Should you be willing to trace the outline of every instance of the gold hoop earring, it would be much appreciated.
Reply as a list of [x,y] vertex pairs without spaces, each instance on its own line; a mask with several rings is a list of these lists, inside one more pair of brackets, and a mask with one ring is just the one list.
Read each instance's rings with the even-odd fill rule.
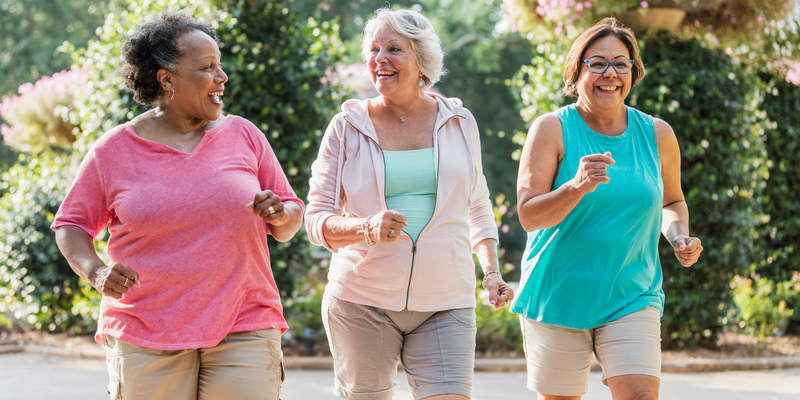
[[169,97],[167,97],[171,100],[173,99],[175,92],[174,88],[170,90]]

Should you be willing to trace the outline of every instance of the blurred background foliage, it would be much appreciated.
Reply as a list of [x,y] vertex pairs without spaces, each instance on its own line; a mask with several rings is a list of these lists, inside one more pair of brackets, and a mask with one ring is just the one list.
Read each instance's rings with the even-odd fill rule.
[[[561,76],[565,56],[575,36],[604,16],[616,16],[625,21],[660,8],[682,9],[685,15],[674,32],[638,31],[647,77],[631,91],[627,104],[671,123],[681,145],[684,192],[691,211],[693,234],[702,238],[706,251],[697,266],[683,269],[663,242],[662,254],[667,300],[663,326],[664,347],[712,345],[718,333],[728,330],[764,337],[800,331],[800,266],[795,244],[800,233],[798,178],[800,127],[798,4],[796,0],[741,1],[737,0],[613,0],[399,0],[391,8],[411,8],[429,17],[443,41],[447,73],[434,88],[447,96],[460,98],[476,117],[482,132],[484,165],[501,234],[501,254],[505,278],[516,281],[526,234],[516,221],[516,186],[517,162],[527,127],[535,118],[575,100],[563,97]],[[81,158],[102,133],[148,109],[134,104],[119,75],[121,46],[129,30],[165,10],[189,9],[218,28],[226,74],[225,111],[249,118],[266,134],[298,195],[305,199],[310,169],[324,127],[345,98],[374,96],[361,63],[359,47],[364,22],[387,3],[381,0],[143,0],[89,1],[0,0],[1,22],[0,72],[7,79],[0,84],[0,124],[5,142],[0,148],[0,214],[3,226],[0,235],[0,311],[12,311],[16,318],[40,330],[86,332],[95,328],[99,295],[74,275],[56,249],[49,225]],[[303,233],[285,245],[270,240],[271,259],[291,329],[288,339],[304,344],[307,353],[325,336],[318,317],[324,276]],[[520,349],[518,318],[504,310],[495,312],[485,305],[478,289],[479,351]],[[65,95],[41,96],[57,85]],[[95,243],[103,254],[105,241]]]

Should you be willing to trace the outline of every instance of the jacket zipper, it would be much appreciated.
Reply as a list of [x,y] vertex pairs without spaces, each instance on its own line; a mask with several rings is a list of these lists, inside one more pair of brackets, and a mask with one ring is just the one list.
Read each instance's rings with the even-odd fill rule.
[[[406,293],[404,305],[404,310],[408,308],[408,304],[410,296],[410,288],[413,277],[417,247],[417,243],[412,238],[412,257],[408,282],[406,288]],[[382,148],[378,142],[358,128],[356,124],[352,123],[345,114],[344,119],[360,133],[373,141],[380,150],[382,159],[384,164],[384,198],[383,196],[384,206],[388,207],[385,201],[386,189],[386,163]],[[438,203],[439,193],[438,185],[439,179],[439,166],[437,161],[436,170],[436,184],[437,190],[436,199],[431,217],[420,232],[417,238],[418,240],[420,238],[432,219],[437,209],[436,204]],[[456,115],[452,115],[438,125],[434,131],[438,136],[438,131],[452,118],[456,117]],[[405,234],[411,239],[407,232],[402,232]]]

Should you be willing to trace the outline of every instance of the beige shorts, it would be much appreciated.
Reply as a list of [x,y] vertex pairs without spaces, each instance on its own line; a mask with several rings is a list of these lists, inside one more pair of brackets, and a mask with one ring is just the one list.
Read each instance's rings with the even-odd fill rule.
[[476,323],[475,311],[471,308],[434,312],[390,311],[340,300],[325,293],[322,306],[322,315],[334,361],[335,385],[335,394],[345,399],[360,400],[384,400],[392,398],[395,386],[398,362],[402,362],[414,398],[419,399],[436,395],[453,394],[470,397],[474,366]]
[[216,347],[182,350],[155,350],[139,346],[106,335],[104,339],[108,370],[110,378],[108,392],[112,400],[131,400],[135,399],[160,400],[263,399],[278,400],[283,373],[282,366],[282,354],[280,346],[281,334],[279,328],[229,333]]
[[543,394],[567,396],[583,395],[587,392],[592,352],[603,369],[602,382],[607,385],[607,379],[616,376],[636,374],[660,377],[661,362],[660,313],[656,308],[648,307],[642,310],[635,312],[593,329],[575,329],[541,323],[521,316],[524,349],[526,356],[528,375],[527,385],[529,389]]

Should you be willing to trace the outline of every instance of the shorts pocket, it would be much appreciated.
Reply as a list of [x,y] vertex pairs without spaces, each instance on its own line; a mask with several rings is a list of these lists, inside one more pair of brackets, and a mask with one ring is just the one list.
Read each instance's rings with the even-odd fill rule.
[[362,318],[369,310],[369,306],[359,304],[341,300],[327,294],[328,301],[327,308],[329,313],[332,313],[345,318]]
[[[109,376],[109,381],[107,389],[107,392],[111,400],[121,400],[121,392],[122,356],[109,354],[107,353],[106,359],[107,363],[107,368]],[[108,342],[104,340],[104,342]]]
[[472,327],[476,327],[476,316],[475,309],[469,308],[465,308],[463,309],[455,309],[447,311],[450,316],[457,321],[465,325]]

